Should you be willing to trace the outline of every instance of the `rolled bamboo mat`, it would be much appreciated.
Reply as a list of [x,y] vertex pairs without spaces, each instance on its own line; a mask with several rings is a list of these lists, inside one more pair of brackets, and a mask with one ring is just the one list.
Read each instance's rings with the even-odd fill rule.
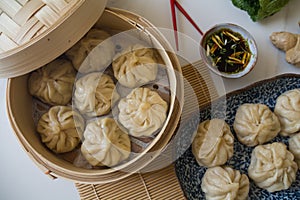
[[[122,180],[105,184],[92,184],[74,183],[82,200],[159,200],[165,200],[169,199],[176,200],[186,199],[182,191],[175,172],[174,164],[171,164],[166,167],[153,171],[136,173]],[[190,118],[195,111],[199,111],[198,107],[200,108],[219,98],[217,91],[211,78],[210,73],[202,61],[198,61],[198,62],[182,67],[182,70],[185,81],[184,92],[184,96],[185,102],[183,107],[183,111],[181,123],[183,123]],[[160,163],[169,162],[170,157],[167,151],[173,147],[166,150],[156,159],[150,164],[152,169],[154,169],[155,165]]]

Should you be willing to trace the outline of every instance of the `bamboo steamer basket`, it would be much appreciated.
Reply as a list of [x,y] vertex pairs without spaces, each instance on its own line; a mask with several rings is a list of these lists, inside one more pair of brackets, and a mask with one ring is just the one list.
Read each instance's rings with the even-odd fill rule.
[[[74,45],[93,25],[100,17],[108,0],[19,0],[0,0],[0,78],[5,78],[18,76],[27,73],[48,63]],[[74,31],[74,27],[79,27]]]
[[[152,161],[159,156],[166,147],[174,135],[178,123],[179,123],[183,101],[183,81],[181,78],[181,67],[177,58],[169,44],[160,32],[147,20],[133,13],[118,9],[112,8],[106,8],[103,12],[102,7],[95,11],[101,14],[92,25],[102,27],[106,27],[122,31],[133,30],[137,31],[142,38],[151,42],[159,49],[159,53],[167,67],[171,93],[170,109],[165,123],[160,132],[146,149],[137,157],[130,161],[115,168],[103,169],[87,169],[76,167],[71,163],[59,158],[45,147],[36,133],[34,122],[32,118],[32,96],[28,93],[27,86],[28,73],[44,65],[63,53],[81,38],[72,38],[72,43],[69,38],[63,37],[58,33],[54,34],[55,41],[64,44],[59,47],[56,53],[48,54],[47,58],[35,57],[38,61],[34,60],[33,65],[14,73],[14,70],[8,70],[9,66],[5,65],[4,69],[0,73],[7,72],[6,77],[15,76],[8,80],[7,91],[7,110],[11,124],[18,139],[31,159],[39,166],[44,173],[52,177],[60,177],[81,183],[106,183],[116,181],[125,178],[147,166]],[[40,51],[49,52],[49,49],[42,48],[37,50],[36,47],[44,47],[40,46],[30,45],[32,41],[26,43],[4,53],[5,54],[16,51],[16,55],[12,53],[8,58],[14,60],[14,55],[19,59],[18,55],[28,55],[28,49],[32,49],[36,52]],[[84,26],[84,28],[79,27],[82,37],[91,27]],[[70,29],[63,32],[77,32],[77,30],[72,30],[79,25],[72,26],[64,26]],[[40,35],[33,39],[36,43],[40,43],[37,39],[44,40],[46,39]],[[7,57],[1,57],[0,63],[6,61]],[[80,21],[78,17],[70,21]],[[61,26],[57,25],[51,33]],[[19,63],[23,58],[22,58],[15,62]],[[74,18],[73,14],[67,17]],[[44,37],[48,38],[47,33]],[[75,16],[81,16],[81,13]],[[45,56],[44,53],[39,56]]]

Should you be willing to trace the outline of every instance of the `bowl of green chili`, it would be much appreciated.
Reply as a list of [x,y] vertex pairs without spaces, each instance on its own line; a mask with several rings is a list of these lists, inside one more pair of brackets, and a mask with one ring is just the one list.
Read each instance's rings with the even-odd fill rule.
[[222,23],[224,24],[219,24],[209,29],[203,36],[200,43],[200,52],[202,59],[207,66],[215,73],[221,76],[228,78],[238,78],[244,76],[250,72],[254,67],[256,63],[257,59],[257,47],[254,39],[249,32],[240,26],[234,24],[228,23]]

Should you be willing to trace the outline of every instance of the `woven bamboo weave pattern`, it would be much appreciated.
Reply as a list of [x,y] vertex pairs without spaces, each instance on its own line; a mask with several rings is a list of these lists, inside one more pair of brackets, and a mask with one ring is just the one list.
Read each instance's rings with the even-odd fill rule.
[[102,184],[83,184],[77,183],[76,186],[80,196],[82,200],[147,200],[157,200],[162,199],[166,200],[170,199],[179,200],[184,200],[185,198],[181,189],[179,183],[175,174],[174,166],[170,164],[170,166],[158,171],[141,174],[134,174],[127,178],[117,182],[110,184],[100,185]]
[[4,52],[17,47],[29,41],[36,36],[40,34],[46,30],[52,25],[62,16],[75,4],[81,0],[1,0],[0,3],[0,53]]

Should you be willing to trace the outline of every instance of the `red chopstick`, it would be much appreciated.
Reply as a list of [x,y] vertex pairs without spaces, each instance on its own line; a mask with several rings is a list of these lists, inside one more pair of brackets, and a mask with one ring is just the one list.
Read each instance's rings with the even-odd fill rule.
[[174,2],[175,4],[181,12],[194,27],[202,36],[203,34],[203,32],[202,31],[190,16],[179,3],[175,0]]
[[200,34],[201,35],[203,35],[203,32],[194,21],[191,17],[179,3],[175,0],[170,0],[170,4],[171,8],[172,18],[174,33],[176,46],[177,50],[179,49],[178,40],[177,23],[175,9],[175,5],[178,9],[186,18],[194,27]]
[[177,24],[176,15],[175,8],[175,4],[176,0],[170,0],[170,2],[172,17],[173,27],[175,40],[176,48],[177,52],[179,49],[178,39]]

